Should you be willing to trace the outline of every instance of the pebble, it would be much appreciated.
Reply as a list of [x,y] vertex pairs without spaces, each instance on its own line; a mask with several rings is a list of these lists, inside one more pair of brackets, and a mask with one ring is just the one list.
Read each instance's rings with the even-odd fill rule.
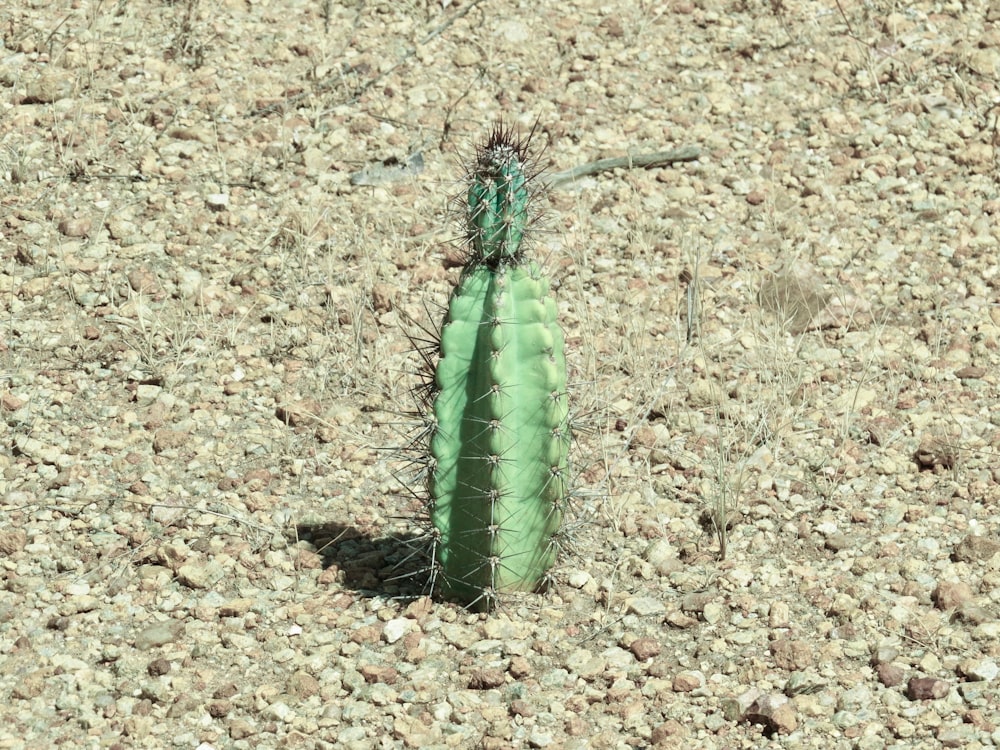
[[223,211],[228,209],[230,200],[229,194],[223,193],[211,193],[206,198],[206,204],[211,210],[218,211]]
[[1000,542],[983,535],[968,535],[961,540],[954,550],[953,557],[958,562],[975,562],[987,560],[1000,553]]
[[935,678],[923,677],[915,677],[908,680],[906,693],[908,698],[915,701],[920,700],[933,700],[944,698],[950,692],[951,686],[947,681]]
[[794,707],[784,695],[778,694],[764,694],[755,699],[748,708],[743,718],[750,723],[764,725],[766,733],[790,734],[799,726]]
[[970,680],[991,682],[996,680],[1000,672],[1000,668],[995,660],[988,659],[982,659],[964,662],[961,668],[962,673]]
[[650,637],[636,638],[630,645],[629,649],[638,661],[644,662],[657,656],[661,653],[662,647],[659,641]]
[[166,620],[155,623],[144,628],[135,636],[135,647],[140,651],[165,645],[178,639],[185,630],[185,624],[179,620]]
[[386,622],[383,628],[383,638],[387,643],[392,644],[398,641],[415,626],[414,620],[406,618],[395,618]]
[[702,610],[702,616],[705,622],[712,625],[719,623],[723,620],[727,613],[727,609],[721,604],[717,602],[710,602],[705,604]]
[[180,566],[177,571],[178,580],[185,585],[194,589],[208,589],[222,579],[226,573],[224,568],[215,560],[189,563]]
[[672,688],[674,692],[689,692],[705,686],[705,675],[699,671],[685,671],[677,674],[674,678],[672,684]]
[[636,596],[627,598],[626,603],[627,611],[638,616],[650,616],[663,613],[666,608],[662,601],[651,597],[641,596]]
[[886,687],[895,687],[899,685],[904,681],[905,675],[905,669],[900,665],[892,663],[881,663],[876,666],[876,671],[879,681]]

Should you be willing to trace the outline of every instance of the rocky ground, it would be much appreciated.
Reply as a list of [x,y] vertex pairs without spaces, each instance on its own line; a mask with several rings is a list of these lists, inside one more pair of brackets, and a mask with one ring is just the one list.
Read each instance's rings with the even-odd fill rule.
[[[990,2],[723,1],[601,2],[242,0],[13,0],[0,7],[0,706],[0,748],[195,748],[975,748],[1000,746],[1000,392],[997,144],[1000,109],[1000,11]],[[600,159],[695,146],[699,158],[650,169],[615,169],[557,185],[544,200],[548,221],[534,248],[551,273],[569,343],[578,432],[572,542],[548,595],[513,599],[489,616],[420,596],[419,503],[394,478],[393,448],[405,442],[415,359],[406,336],[417,320],[434,324],[458,273],[449,196],[460,190],[461,158],[499,116],[535,136],[553,173]]]

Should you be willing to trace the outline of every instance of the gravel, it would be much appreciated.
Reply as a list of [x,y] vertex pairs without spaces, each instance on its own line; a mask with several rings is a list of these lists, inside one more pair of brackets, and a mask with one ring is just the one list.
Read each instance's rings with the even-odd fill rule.
[[[1000,100],[1000,14],[990,3],[724,3],[714,0],[616,8],[591,2],[561,3],[168,3],[149,1],[114,4],[13,2],[0,10],[0,251],[0,699],[0,747],[381,748],[970,748],[1000,746],[1000,433],[996,103]],[[406,445],[416,364],[406,333],[433,324],[458,274],[449,203],[463,155],[499,115],[536,136],[554,173],[602,159],[696,146],[698,159],[651,169],[615,169],[561,184],[543,199],[547,225],[534,248],[552,273],[575,379],[577,488],[569,545],[548,594],[506,600],[494,614],[475,614],[425,596],[419,501],[391,449]]]

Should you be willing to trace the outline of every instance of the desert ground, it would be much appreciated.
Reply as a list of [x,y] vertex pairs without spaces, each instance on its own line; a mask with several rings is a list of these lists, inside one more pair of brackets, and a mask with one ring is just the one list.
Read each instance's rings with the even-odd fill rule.
[[[1000,6],[989,2],[856,0],[465,1],[265,0],[7,0],[0,16],[0,748],[692,748],[986,748],[1000,746],[1000,297],[998,149],[1000,142]],[[574,427],[573,494],[564,549],[546,593],[510,596],[492,613],[470,612],[427,591],[423,487],[401,455],[419,421],[412,394],[422,362],[410,339],[436,327],[461,270],[463,165],[499,119],[531,139],[540,166],[537,228],[530,251],[549,273],[567,342]],[[641,166],[643,155],[680,151],[688,156]]]

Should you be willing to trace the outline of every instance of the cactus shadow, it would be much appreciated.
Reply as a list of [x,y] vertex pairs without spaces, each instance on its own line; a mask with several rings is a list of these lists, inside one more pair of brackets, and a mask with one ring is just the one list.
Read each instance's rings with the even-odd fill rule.
[[401,535],[377,536],[366,532],[352,525],[335,522],[299,523],[295,528],[296,541],[308,543],[321,558],[324,571],[336,567],[336,581],[345,587],[363,596],[418,597],[426,593],[428,559],[424,550],[426,546],[423,535],[416,533]]

